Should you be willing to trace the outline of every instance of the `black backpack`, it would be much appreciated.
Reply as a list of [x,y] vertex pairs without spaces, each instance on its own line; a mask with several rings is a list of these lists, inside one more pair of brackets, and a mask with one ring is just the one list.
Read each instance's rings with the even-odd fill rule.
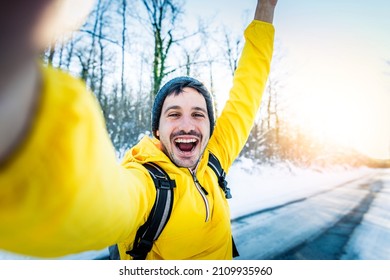
[[[171,180],[167,173],[156,164],[150,162],[143,165],[149,172],[154,182],[156,189],[156,200],[147,220],[138,230],[133,244],[133,248],[125,252],[134,258],[134,260],[144,260],[151,249],[155,240],[157,240],[169,219],[171,213],[173,202],[173,189],[176,185],[174,180]],[[215,155],[210,152],[208,165],[217,175],[219,185],[225,193],[225,197],[228,199],[232,198],[229,187],[227,187],[226,174],[222,168],[219,161]],[[120,260],[119,251],[117,245],[109,246],[110,260]],[[237,257],[239,255],[233,239],[233,257]]]

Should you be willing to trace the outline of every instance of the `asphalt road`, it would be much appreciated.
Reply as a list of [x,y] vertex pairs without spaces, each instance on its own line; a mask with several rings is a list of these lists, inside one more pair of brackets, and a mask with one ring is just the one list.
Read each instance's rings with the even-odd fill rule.
[[379,175],[361,178],[334,187],[328,190],[306,197],[251,214],[233,221],[233,233],[240,255],[237,259],[298,260],[335,260],[342,259],[345,254],[345,248],[354,231],[360,224],[365,214],[370,208],[378,193],[382,192],[384,179]]

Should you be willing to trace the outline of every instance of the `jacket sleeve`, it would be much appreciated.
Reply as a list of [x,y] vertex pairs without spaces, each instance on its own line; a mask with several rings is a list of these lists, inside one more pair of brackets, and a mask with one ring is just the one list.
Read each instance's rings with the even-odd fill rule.
[[228,100],[220,116],[217,120],[215,129],[209,143],[209,149],[220,159],[222,167],[227,171],[242,149],[246,141],[253,126],[256,115],[259,108],[263,92],[265,88],[268,77],[273,50],[274,28],[272,24],[260,21],[254,20],[249,25],[244,33],[246,41],[240,58],[239,63],[234,75],[233,84]]
[[5,166],[0,166],[0,248],[18,253],[43,257],[54,257],[83,251],[100,249],[123,240],[128,237],[132,230],[140,225],[150,207],[150,201],[154,201],[153,189],[144,187],[148,179],[142,170],[123,168],[117,161],[114,149],[109,139],[98,103],[83,83],[63,73],[50,69],[43,69],[43,92],[38,113],[35,117],[33,126],[23,144]]

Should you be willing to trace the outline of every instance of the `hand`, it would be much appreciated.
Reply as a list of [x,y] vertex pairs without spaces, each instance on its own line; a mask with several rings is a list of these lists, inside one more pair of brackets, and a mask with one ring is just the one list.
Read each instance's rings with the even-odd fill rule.
[[268,1],[274,6],[276,6],[276,5],[278,1],[279,0],[270,0],[272,1]]
[[95,0],[85,0],[81,1],[75,0],[14,0],[12,1],[3,1],[0,13],[0,90],[4,89],[4,85],[10,78],[11,73],[18,71],[19,66],[22,68],[24,63],[28,63],[44,49],[50,45],[57,38],[78,27],[89,12],[94,4]]
[[25,129],[29,127],[29,123],[32,118],[30,114],[39,95],[38,85],[41,77],[38,69],[35,64],[39,53],[61,35],[78,27],[89,12],[96,0],[14,0],[12,1],[3,1],[0,11],[0,134],[0,165],[5,158],[13,152],[22,141],[20,136],[25,134]]
[[279,0],[259,0],[257,1],[259,5],[260,1],[261,2],[265,4],[268,4],[275,7],[278,1]]

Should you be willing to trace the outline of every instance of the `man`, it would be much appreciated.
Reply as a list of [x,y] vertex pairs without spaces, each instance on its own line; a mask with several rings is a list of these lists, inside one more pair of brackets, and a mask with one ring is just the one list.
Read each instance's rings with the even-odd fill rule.
[[[272,24],[274,10],[277,0],[258,0],[254,20],[245,31],[246,42],[234,79],[233,87],[223,112],[215,123],[211,96],[205,87],[195,79],[187,77],[179,77],[168,82],[159,92],[154,103],[152,115],[152,130],[155,138],[145,137],[126,154],[122,166],[117,165],[114,151],[106,131],[102,116],[95,100],[82,83],[65,74],[49,68],[36,67],[31,58],[41,46],[29,37],[45,28],[42,16],[59,10],[60,4],[70,1],[49,0],[29,1],[18,0],[36,8],[26,10],[36,15],[29,17],[28,24],[21,23],[18,27],[20,34],[26,37],[24,41],[13,36],[12,32],[0,32],[4,40],[11,36],[8,63],[1,64],[1,72],[9,76],[0,80],[1,97],[0,127],[0,248],[20,253],[46,257],[52,257],[89,250],[99,249],[118,243],[121,259],[132,259],[127,253],[132,247],[137,229],[146,221],[155,201],[156,191],[152,178],[142,164],[152,162],[163,168],[176,183],[172,213],[167,224],[146,259],[232,259],[233,254],[229,210],[225,195],[218,185],[217,177],[207,165],[210,152],[218,158],[224,170],[228,170],[244,145],[253,124],[269,72],[274,32]],[[20,16],[18,9],[9,9],[13,12],[2,23],[15,20]],[[7,65],[11,65],[12,57],[19,62],[8,75],[6,69]],[[16,118],[10,118],[4,112],[5,107],[14,108],[6,111]],[[21,47],[18,42],[24,42],[26,46]]]

